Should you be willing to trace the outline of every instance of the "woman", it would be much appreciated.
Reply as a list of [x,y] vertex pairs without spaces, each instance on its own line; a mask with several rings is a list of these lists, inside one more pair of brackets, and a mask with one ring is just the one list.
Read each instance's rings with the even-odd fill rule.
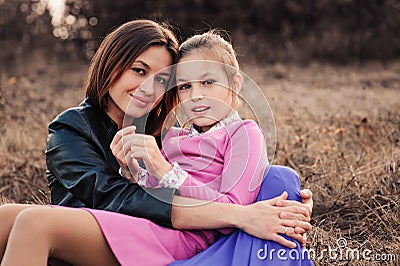
[[[136,184],[131,183],[118,173],[120,166],[115,157],[119,158],[122,168],[126,169],[125,165],[121,140],[122,133],[121,129],[124,113],[125,98],[136,100],[137,107],[130,111],[129,115],[135,118],[147,119],[153,123],[146,123],[145,133],[159,137],[161,123],[168,112],[162,99],[152,91],[143,91],[138,94],[133,94],[144,80],[156,73],[160,73],[154,81],[161,85],[167,82],[168,73],[159,72],[176,61],[177,49],[176,39],[170,31],[151,21],[139,20],[126,23],[108,35],[102,44],[93,60],[89,74],[87,88],[87,99],[78,107],[62,113],[49,125],[49,136],[46,154],[47,158],[49,184],[51,191],[53,204],[77,207],[87,207],[112,211],[137,217],[142,217],[164,226],[177,229],[209,229],[227,227],[235,227],[261,238],[272,240],[292,248],[294,243],[278,234],[283,233],[302,243],[306,242],[301,234],[310,229],[309,221],[312,207],[312,197],[309,191],[302,192],[304,204],[293,201],[286,201],[287,193],[273,199],[246,206],[219,203],[201,204],[191,208],[180,207],[191,202],[202,203],[197,200],[176,196],[174,189],[154,189],[151,196]],[[94,221],[87,211],[44,207],[31,208],[21,204],[16,208],[3,208],[2,216],[3,226],[5,239],[13,240],[7,245],[8,258],[19,259],[11,253],[16,248],[8,248],[18,244],[22,238],[28,252],[23,253],[27,256],[48,251],[49,238],[40,245],[30,243],[25,236],[32,231],[50,230],[59,223],[65,223],[65,216],[72,217],[68,222],[77,229],[82,227],[93,228]],[[115,263],[103,238],[99,237],[99,232],[94,229],[78,236],[67,234],[56,235],[55,239],[62,238],[61,246],[53,247],[49,256],[77,264],[87,262],[111,265]],[[20,234],[12,234],[9,230],[15,221],[17,228],[24,228],[28,231],[14,230]],[[78,237],[83,246],[67,245]],[[6,243],[0,244],[0,255],[4,250]],[[86,255],[82,257],[74,255],[78,251]],[[35,240],[38,235],[31,235],[28,239]],[[279,169],[279,174],[285,176],[284,169]],[[51,211],[57,212],[57,216],[47,214]],[[126,92],[122,94],[115,93],[121,90]],[[110,144],[115,156],[111,153]]]

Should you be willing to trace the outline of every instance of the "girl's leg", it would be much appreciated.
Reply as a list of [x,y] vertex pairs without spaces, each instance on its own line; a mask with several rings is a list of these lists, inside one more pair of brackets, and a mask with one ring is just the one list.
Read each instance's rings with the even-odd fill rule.
[[[290,249],[281,245],[274,241],[262,240],[249,235],[242,231],[238,230],[229,235],[222,236],[212,245],[192,258],[187,260],[176,261],[170,264],[170,266],[186,266],[209,265],[240,266],[244,265],[253,266],[311,266],[313,265],[306,250],[297,243],[297,249]],[[274,198],[279,195],[284,191],[288,191],[288,199],[292,200],[301,201],[300,190],[300,183],[299,178],[295,171],[290,168],[276,165],[272,165],[267,169],[257,200],[258,201]],[[277,254],[284,258],[280,259]],[[283,237],[290,239],[288,236]]]
[[27,205],[27,207],[19,212],[14,221],[8,240],[1,266],[10,265],[46,265],[49,257],[58,259],[74,265],[119,265],[107,243],[94,217],[88,212],[82,209],[66,208],[54,208],[47,206],[31,205]]

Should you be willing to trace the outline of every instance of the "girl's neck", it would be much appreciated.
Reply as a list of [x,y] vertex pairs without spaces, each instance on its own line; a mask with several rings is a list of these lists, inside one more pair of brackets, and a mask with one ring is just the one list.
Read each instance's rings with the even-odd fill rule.
[[232,110],[229,114],[222,119],[217,121],[214,123],[210,125],[204,126],[199,126],[195,124],[193,124],[193,126],[196,130],[197,132],[202,133],[206,132],[214,126],[222,121],[226,120],[227,119],[233,115],[236,111],[237,110]]

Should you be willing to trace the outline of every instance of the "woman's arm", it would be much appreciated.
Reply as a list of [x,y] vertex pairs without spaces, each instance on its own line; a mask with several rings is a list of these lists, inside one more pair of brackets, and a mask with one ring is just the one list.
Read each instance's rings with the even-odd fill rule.
[[[272,240],[291,248],[295,247],[295,243],[288,240],[278,234],[285,232],[285,226],[295,228],[303,228],[309,231],[312,227],[309,223],[309,211],[300,203],[286,200],[287,194],[283,193],[282,195],[270,200],[261,201],[248,205],[231,204],[215,202],[206,202],[199,200],[175,196],[173,201],[172,214],[172,223],[175,228],[183,230],[210,229],[230,227],[234,227],[240,229],[253,236],[268,240]],[[301,243],[305,243],[305,239],[302,234],[289,230],[286,235],[297,240]],[[283,212],[292,214],[292,216],[287,218],[280,218]]]
[[117,212],[137,217],[145,218],[166,227],[171,227],[171,203],[174,189],[160,189],[152,191],[151,195],[142,189],[139,185],[132,183],[119,175],[118,171],[119,166],[109,148],[110,143],[114,135],[106,124],[104,128],[99,127],[103,124],[102,118],[98,112],[93,115],[82,113],[81,109],[67,111],[55,119],[49,126],[49,136],[47,144],[46,157],[52,204],[77,207],[86,207]]
[[[292,237],[304,244],[305,240],[301,233],[312,229],[309,223],[312,206],[312,197],[309,197],[307,203],[300,203],[296,201],[287,201],[285,194],[272,200],[262,201],[247,206],[243,206],[232,204],[212,202],[177,196],[174,197],[172,211],[172,223],[175,228],[188,230],[201,229],[213,229],[231,227],[239,228],[250,234],[261,238],[273,240],[288,246],[292,247],[294,243],[286,240],[277,234],[285,232],[285,226],[289,226],[297,229],[298,231],[290,230],[287,235]],[[152,158],[148,158],[145,160],[154,161],[165,160],[156,146],[152,141],[147,141],[145,146],[151,152],[143,153],[150,157],[157,157],[156,159]],[[119,156],[119,161],[126,165],[125,155],[129,155],[129,147],[125,147],[125,152],[119,153],[115,150],[114,155]],[[125,141],[129,144],[129,136]],[[147,140],[151,140],[151,136],[148,136]],[[123,134],[121,130],[118,134]]]

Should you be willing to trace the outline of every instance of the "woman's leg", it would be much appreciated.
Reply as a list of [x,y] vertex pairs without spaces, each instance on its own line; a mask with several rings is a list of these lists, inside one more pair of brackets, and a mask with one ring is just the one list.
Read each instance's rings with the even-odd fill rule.
[[4,204],[0,206],[0,222],[1,220],[0,227],[0,261],[1,263],[1,258],[3,258],[4,253],[8,239],[13,223],[14,225],[15,218],[18,214],[18,213],[30,205],[14,204]]
[[46,265],[49,257],[55,258],[76,265],[119,265],[108,245],[94,217],[88,212],[82,209],[66,208],[54,208],[47,206],[31,205],[12,205],[6,208],[12,209],[15,206],[15,210],[18,214],[15,217],[2,260],[1,266],[10,265]]

